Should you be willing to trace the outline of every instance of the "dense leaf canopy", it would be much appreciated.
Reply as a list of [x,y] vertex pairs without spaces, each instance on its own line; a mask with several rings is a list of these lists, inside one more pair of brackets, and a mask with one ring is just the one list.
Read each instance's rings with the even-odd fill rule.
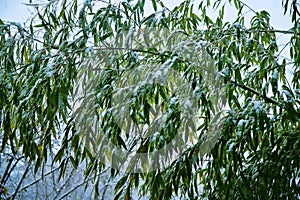
[[[102,173],[109,171],[109,180],[114,186],[115,199],[130,199],[134,195],[154,199],[295,199],[300,198],[300,17],[299,3],[295,0],[282,0],[282,12],[290,17],[291,27],[287,30],[275,30],[270,23],[271,15],[266,11],[255,11],[241,0],[192,2],[187,0],[170,10],[161,0],[123,1],[119,3],[103,1],[54,0],[41,3],[30,2],[27,6],[35,10],[29,21],[23,24],[0,20],[0,198],[17,198],[23,191],[21,185],[30,169],[44,177],[45,166],[59,171],[58,181],[64,179],[71,164],[73,168],[83,168],[86,187],[93,185],[95,199],[104,194],[99,192]],[[164,168],[133,173],[129,170],[121,171],[103,161],[102,157],[111,158],[117,154],[101,151],[108,142],[123,150],[134,150],[140,153],[149,153],[161,148],[172,140],[176,134],[181,134],[179,126],[186,123],[183,119],[184,111],[179,109],[181,101],[174,102],[175,95],[172,90],[181,79],[185,91],[195,94],[195,106],[191,108],[202,119],[195,126],[185,126],[194,142],[183,139],[178,142],[191,144]],[[138,71],[155,78],[157,69],[171,69],[180,79],[170,76],[166,84],[138,84],[135,92],[127,96],[128,101],[123,104],[131,112],[120,126],[113,113],[113,95],[121,83],[123,88],[140,77],[132,78],[131,73]],[[93,93],[86,100],[84,108],[89,108],[81,118],[96,120],[102,134],[88,134],[89,122],[80,128],[78,118],[74,114],[74,98],[78,87]],[[218,136],[210,145],[204,146],[217,106],[215,102],[219,97],[225,106]],[[162,126],[153,137],[137,137],[130,132],[135,128],[140,129],[149,127],[154,114],[158,110],[166,114]],[[8,181],[22,160],[27,163],[19,182],[13,187]],[[215,77],[202,73],[189,56],[201,57],[201,64],[206,63],[206,72],[217,72]],[[219,96],[213,95],[211,84],[212,79],[223,83]],[[228,22],[224,16],[227,6],[237,11],[234,21]],[[140,38],[133,46],[127,46],[129,38]],[[284,45],[277,43],[282,34],[288,38]],[[146,12],[145,3],[152,8],[152,13]],[[134,158],[125,157],[129,163],[134,163]],[[191,43],[198,45],[189,52]],[[112,41],[118,41],[118,45],[112,46]],[[210,16],[211,10],[218,15]],[[85,81],[83,87],[79,80]],[[130,121],[134,122],[135,127],[131,126]]]

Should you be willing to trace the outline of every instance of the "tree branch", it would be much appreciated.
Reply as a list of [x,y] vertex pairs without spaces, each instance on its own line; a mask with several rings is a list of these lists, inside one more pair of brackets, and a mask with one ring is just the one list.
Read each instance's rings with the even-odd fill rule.
[[107,169],[97,175],[94,176],[86,180],[85,180],[81,183],[80,183],[73,188],[62,195],[58,200],[61,200],[68,196],[68,195],[83,185],[89,181],[93,179],[97,176],[99,176],[105,173],[109,168],[107,168]]
[[66,184],[69,183],[70,180],[73,175],[73,174],[75,170],[73,168],[70,174],[66,180],[64,182],[59,188],[54,198],[52,199],[57,199],[57,198],[60,194],[63,189],[64,187],[65,189]]
[[[24,186],[20,189],[19,188],[19,192],[23,190],[28,188],[29,187],[30,187],[38,182],[43,179],[42,175],[41,177]],[[58,167],[46,173],[44,176],[45,177],[59,169],[61,167]]]
[[238,83],[233,80],[231,80],[231,83],[237,86],[254,94],[260,97],[266,101],[266,102],[274,104],[282,108],[283,108],[282,104],[279,102],[270,98],[271,97],[267,97],[266,95],[261,94],[253,89],[248,87],[245,85]]
[[8,164],[5,172],[1,180],[1,184],[5,185],[6,183],[6,182],[10,176],[10,175],[20,160],[24,158],[24,156],[22,156],[18,158],[17,157],[15,163],[11,166],[12,163],[15,158],[16,157],[12,157]]
[[257,13],[255,10],[245,3],[243,1],[239,0],[239,1],[242,5],[246,7],[250,10],[255,14]]
[[21,185],[27,174],[31,165],[31,163],[30,161],[25,170],[25,171],[22,176],[15,191],[14,192],[14,193],[11,198],[13,200],[14,200],[19,190]]
[[248,30],[248,32],[253,33],[258,33],[256,32],[263,33],[278,33],[287,34],[291,34],[299,36],[300,34],[300,33],[297,33],[293,31],[289,30],[279,30],[273,29],[275,30],[266,29],[268,30]]

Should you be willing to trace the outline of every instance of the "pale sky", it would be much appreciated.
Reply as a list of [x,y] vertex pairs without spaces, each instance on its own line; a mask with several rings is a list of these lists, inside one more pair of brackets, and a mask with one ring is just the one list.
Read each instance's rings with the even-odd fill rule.
[[[291,27],[289,16],[283,16],[283,12],[281,4],[282,0],[244,0],[243,2],[247,3],[251,7],[256,11],[267,10],[271,15],[271,23],[275,28],[280,29],[287,29]],[[6,20],[14,21],[23,22],[30,16],[28,9],[23,3],[28,3],[28,0],[0,0],[0,18]],[[178,4],[181,1],[169,0],[164,0],[166,5],[171,8]],[[233,19],[235,13],[233,9],[227,9],[225,12],[226,17],[229,19]],[[150,0],[145,4],[151,5]],[[151,9],[147,9],[145,10],[151,11]]]
[[[284,16],[282,6],[282,0],[241,0],[248,5],[256,11],[266,10],[270,13],[271,17],[270,24],[276,29],[283,30],[287,30],[293,26],[290,21],[290,17],[288,15]],[[28,3],[30,0],[0,0],[0,17],[2,20],[20,22],[25,22],[30,16],[29,8],[21,3]],[[231,21],[235,19],[236,15],[236,9],[228,7],[225,11],[225,20]],[[166,6],[171,9],[184,0],[163,0]],[[279,35],[279,40],[277,41],[279,45],[284,44],[290,39],[290,35]],[[151,13],[153,9],[150,0],[146,0],[146,7],[145,9],[146,13]],[[217,15],[217,12],[211,11],[207,13],[213,18]],[[288,55],[289,48],[286,48],[282,55]],[[245,15],[250,19],[253,14],[250,12]],[[199,2],[196,0],[194,0],[194,2]],[[121,0],[114,0],[119,1]]]

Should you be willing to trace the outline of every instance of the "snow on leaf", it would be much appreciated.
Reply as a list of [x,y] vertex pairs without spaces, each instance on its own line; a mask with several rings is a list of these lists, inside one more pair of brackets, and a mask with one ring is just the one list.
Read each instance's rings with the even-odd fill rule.
[[175,105],[178,100],[178,98],[176,97],[172,97],[170,101],[171,106],[172,105]]
[[278,79],[278,74],[279,76],[278,71],[279,70],[275,69],[273,75],[272,74],[272,79],[276,80],[277,82]]
[[252,110],[257,113],[261,113],[263,111],[263,107],[260,101],[253,101],[253,105]]
[[242,120],[244,119],[240,120],[238,123],[238,126],[241,127],[247,124],[248,122],[248,120]]
[[45,77],[49,77],[48,78],[53,76],[54,72],[53,66],[50,62],[50,64],[47,64],[47,66],[45,70]]

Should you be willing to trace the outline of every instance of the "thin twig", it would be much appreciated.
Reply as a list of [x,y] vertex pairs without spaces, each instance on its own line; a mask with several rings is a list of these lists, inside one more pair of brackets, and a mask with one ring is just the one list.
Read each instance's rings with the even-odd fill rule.
[[284,46],[277,55],[278,58],[280,55],[284,50],[291,42],[289,40],[289,42],[284,45]]
[[1,180],[1,183],[5,185],[6,182],[10,176],[10,175],[16,166],[19,161],[24,158],[24,156],[20,156],[22,157],[16,158],[16,161],[13,165],[9,170],[7,174],[4,175],[6,175],[5,180],[3,176],[3,183]]
[[[43,179],[42,175],[41,177],[26,185],[22,187],[19,191],[19,192],[23,190],[28,188],[29,187],[30,187],[38,182]],[[48,176],[48,175],[53,173],[54,172],[60,168],[58,167],[48,172],[44,175],[44,177]]]
[[5,171],[0,182],[2,186],[3,185],[4,185],[7,179],[6,178],[7,175],[12,162],[13,162],[13,158],[10,158],[5,170]]
[[11,198],[13,200],[14,200],[16,196],[19,191],[20,187],[28,172],[31,165],[31,162],[29,162],[25,170],[25,171],[22,176],[15,191],[14,192],[14,193]]
[[107,168],[107,169],[97,175],[94,176],[86,180],[85,180],[81,183],[77,185],[73,188],[62,195],[58,200],[62,200],[63,199],[71,193],[83,185],[89,181],[93,179],[97,176],[99,176],[105,173],[106,173],[106,171],[110,168]]
[[54,198],[52,199],[56,199],[60,194],[63,188],[65,188],[66,185],[69,181],[73,175],[74,171],[75,171],[74,168],[73,168],[70,174],[66,180],[64,182],[59,188]]
[[239,1],[242,5],[246,7],[254,13],[256,14],[257,12],[252,8],[242,1],[240,0]]

